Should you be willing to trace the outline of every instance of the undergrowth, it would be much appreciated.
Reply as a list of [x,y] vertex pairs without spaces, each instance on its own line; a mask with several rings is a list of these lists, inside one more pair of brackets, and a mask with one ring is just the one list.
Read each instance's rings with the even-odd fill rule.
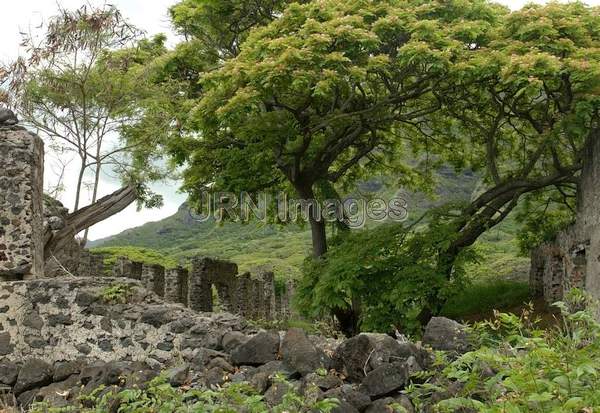
[[440,371],[430,372],[431,378],[423,384],[410,386],[409,392],[418,409],[427,403],[433,393],[447,391],[450,387],[461,389],[451,398],[438,403],[433,411],[441,413],[469,411],[487,413],[522,413],[527,412],[550,413],[592,413],[600,410],[600,363],[597,358],[600,353],[600,325],[595,318],[597,307],[580,291],[573,291],[566,302],[556,304],[561,313],[556,327],[545,330],[538,328],[538,320],[532,320],[528,310],[519,316],[513,314],[497,313],[496,319],[476,324],[473,329],[477,341],[476,350],[468,353],[449,363],[439,361]]
[[[272,407],[268,407],[263,397],[253,388],[246,383],[231,384],[215,390],[201,389],[186,389],[172,387],[164,375],[160,375],[148,383],[147,388],[120,389],[116,387],[99,388],[90,395],[79,398],[75,406],[56,408],[44,403],[38,403],[33,405],[30,413],[104,413],[115,411],[122,413],[237,413],[241,411],[252,413],[272,412],[276,413],[293,412],[329,413],[340,403],[334,399],[317,400],[308,396],[302,398],[290,384],[289,390],[278,405]],[[280,378],[276,378],[281,384],[287,384]]]

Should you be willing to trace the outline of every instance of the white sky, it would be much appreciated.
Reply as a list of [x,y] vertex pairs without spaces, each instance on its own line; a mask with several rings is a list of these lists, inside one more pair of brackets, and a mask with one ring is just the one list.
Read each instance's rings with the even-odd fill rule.
[[[55,14],[59,4],[64,8],[76,8],[86,4],[101,5],[107,2],[103,0],[26,0],[11,1],[1,0],[3,4],[0,19],[0,60],[5,61],[12,60],[19,54],[20,32],[34,29],[51,16]],[[121,213],[93,227],[90,232],[90,239],[97,239],[118,233],[128,228],[139,226],[146,222],[159,220],[173,214],[185,199],[185,195],[177,193],[178,184],[175,182],[154,186],[155,190],[163,195],[165,199],[165,206],[159,210],[147,210],[137,211],[134,204]],[[168,33],[172,39],[167,11],[178,0],[112,0],[108,2],[119,8],[125,17],[136,26],[146,31],[148,35],[160,33]],[[67,208],[72,208],[75,184],[76,168],[68,172],[65,184],[70,190],[65,193],[62,200]],[[119,188],[119,183],[107,175],[101,184],[101,195],[105,195]],[[497,0],[513,9],[521,7],[530,1],[522,0]],[[53,170],[52,159],[46,159],[46,183],[56,179]],[[600,0],[589,0],[585,2],[592,5],[600,5]],[[82,202],[87,205],[89,198],[83,197]]]

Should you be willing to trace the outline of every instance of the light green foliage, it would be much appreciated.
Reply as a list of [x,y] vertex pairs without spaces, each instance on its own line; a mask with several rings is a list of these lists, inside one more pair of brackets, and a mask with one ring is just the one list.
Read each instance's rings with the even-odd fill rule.
[[126,303],[129,299],[133,293],[133,287],[128,284],[112,284],[103,289],[100,294],[100,298],[107,303]]
[[[31,413],[66,413],[76,411],[82,413],[105,413],[109,411],[114,411],[117,406],[120,413],[236,413],[242,411],[250,413],[263,413],[306,412],[327,413],[332,411],[339,403],[336,399],[325,399],[320,401],[308,400],[295,393],[290,386],[290,390],[285,394],[281,403],[271,408],[267,406],[262,397],[250,386],[244,383],[227,385],[216,390],[200,389],[185,390],[173,388],[163,374],[151,381],[143,388],[136,388],[121,390],[116,387],[107,392],[99,390],[79,401],[85,403],[80,406],[60,408],[54,408],[45,403],[37,403],[31,408]],[[286,384],[283,380],[278,379],[279,383]]]
[[324,312],[350,308],[360,302],[361,330],[366,331],[380,331],[387,332],[397,328],[401,331],[412,333],[419,331],[418,317],[426,309],[439,312],[446,299],[454,294],[466,282],[464,264],[477,258],[466,248],[457,260],[452,278],[448,278],[438,263],[438,255],[453,239],[455,232],[451,221],[445,215],[448,211],[441,209],[433,212],[426,227],[406,227],[400,224],[384,225],[368,230],[348,234],[321,259],[307,261],[304,276],[298,288],[298,308],[312,316],[320,315]]
[[105,266],[109,268],[116,263],[117,258],[121,257],[125,257],[134,262],[139,262],[150,265],[160,265],[166,268],[173,268],[177,266],[177,261],[158,251],[147,248],[129,246],[125,247],[104,247],[91,249],[92,253],[105,256],[104,261]]
[[[600,369],[596,356],[600,350],[600,325],[594,318],[595,308],[584,309],[590,302],[581,292],[573,291],[566,303],[557,304],[562,313],[562,321],[556,328],[545,331],[536,329],[534,322],[528,318],[527,313],[520,317],[510,314],[499,313],[496,319],[476,325],[474,331],[479,343],[477,350],[464,355],[446,367],[442,373],[446,380],[438,380],[435,386],[429,384],[413,386],[412,395],[424,397],[436,387],[442,389],[452,381],[463,383],[464,387],[454,398],[438,403],[435,412],[457,412],[461,408],[472,408],[481,413],[533,412],[546,413],[592,412],[600,408],[600,396],[598,392]],[[481,376],[484,370],[491,370],[496,374]]]
[[[438,105],[432,92],[433,79],[444,74],[472,39],[457,31],[457,24],[468,21],[473,28],[480,31],[489,26],[488,19],[494,19],[495,13],[484,1],[422,5],[410,2],[353,0],[349,1],[321,1],[304,4],[292,3],[273,22],[251,31],[237,55],[199,79],[204,92],[191,111],[188,125],[194,132],[170,145],[173,158],[184,167],[184,189],[191,194],[191,202],[198,203],[202,189],[254,192],[287,189],[305,198],[319,197],[323,188],[346,187],[385,165],[399,172],[407,182],[416,176],[396,155],[405,151],[392,133],[396,125],[411,122],[437,109]],[[313,238],[313,254],[318,257],[327,249],[323,225],[313,220],[311,227]]]
[[525,253],[542,244],[553,240],[558,232],[575,222],[575,202],[576,196],[573,191],[567,192],[554,190],[535,193],[525,198],[520,206],[517,217],[522,227],[518,234],[518,240],[521,251]]

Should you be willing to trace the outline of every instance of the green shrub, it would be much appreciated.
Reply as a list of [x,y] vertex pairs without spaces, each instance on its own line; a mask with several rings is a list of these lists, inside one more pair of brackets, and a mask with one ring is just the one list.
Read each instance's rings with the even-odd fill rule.
[[440,264],[439,255],[456,235],[453,225],[433,214],[430,221],[425,228],[406,227],[401,224],[382,225],[372,229],[350,232],[332,245],[329,252],[321,260],[307,260],[297,294],[297,307],[308,316],[317,317],[343,309],[354,309],[359,302],[361,330],[388,332],[396,328],[405,333],[414,333],[420,330],[419,316],[424,310],[441,305],[466,283],[464,265],[476,258],[471,249],[466,249],[457,257],[451,278]]
[[597,358],[600,353],[600,324],[595,320],[596,308],[581,309],[589,305],[589,301],[581,292],[575,291],[570,294],[568,303],[557,303],[562,315],[562,324],[550,330],[538,330],[535,320],[530,320],[528,311],[520,317],[515,315],[498,313],[495,320],[477,324],[473,329],[478,341],[477,350],[467,353],[448,365],[441,373],[442,378],[437,377],[435,382],[412,386],[410,393],[416,403],[425,402],[433,391],[443,391],[454,382],[462,383],[462,390],[454,397],[436,404],[435,412],[459,412],[463,408],[470,408],[483,413],[503,413],[536,412],[543,413],[594,412],[600,410],[600,363]]
[[126,303],[132,295],[133,291],[133,287],[128,284],[112,284],[103,289],[100,294],[101,299],[107,303]]

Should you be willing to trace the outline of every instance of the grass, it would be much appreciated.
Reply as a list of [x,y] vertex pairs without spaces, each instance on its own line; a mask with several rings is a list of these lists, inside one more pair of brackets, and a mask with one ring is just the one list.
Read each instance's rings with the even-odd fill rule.
[[526,282],[504,280],[483,281],[478,281],[469,286],[448,301],[442,311],[442,315],[454,319],[474,319],[484,318],[492,314],[492,310],[507,310],[521,305],[531,300],[529,286]]

